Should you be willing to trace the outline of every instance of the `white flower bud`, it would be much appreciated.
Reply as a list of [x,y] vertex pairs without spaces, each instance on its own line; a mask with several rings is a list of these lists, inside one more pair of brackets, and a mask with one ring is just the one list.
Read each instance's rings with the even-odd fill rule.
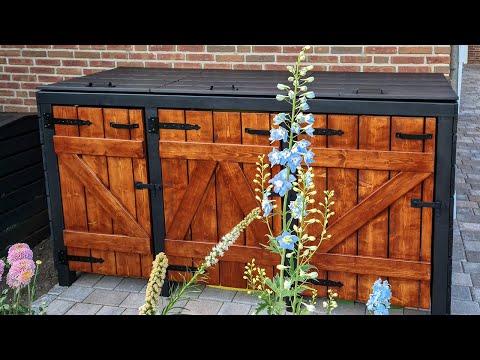
[[311,48],[311,46],[309,45],[305,45],[307,46],[303,47],[303,51],[310,50]]
[[289,98],[293,100],[295,96],[294,92],[291,90],[289,90],[288,94]]
[[293,67],[289,65],[289,66],[286,67],[289,72],[294,73],[294,68]]
[[282,84],[277,84],[277,88],[280,90],[289,90],[290,88],[289,86]]
[[312,312],[315,310],[315,306],[310,304],[304,304],[307,310],[307,311]]
[[304,81],[308,83],[310,83],[314,81],[314,77],[308,77],[310,78],[306,78]]
[[283,95],[276,95],[276,100],[278,101],[282,101],[286,99],[287,97]]

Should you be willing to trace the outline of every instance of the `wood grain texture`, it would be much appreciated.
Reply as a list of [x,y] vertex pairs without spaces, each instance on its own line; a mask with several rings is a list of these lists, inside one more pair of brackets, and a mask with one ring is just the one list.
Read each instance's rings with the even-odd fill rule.
[[[261,130],[270,130],[270,118],[269,114],[263,113],[241,113],[242,131],[242,145],[251,145],[272,146],[279,147],[280,145],[278,141],[277,141],[270,145],[269,136],[246,133],[245,130],[247,128]],[[258,245],[259,241],[263,243],[267,242],[266,233],[268,232],[260,231],[256,224],[260,223],[260,220],[255,220],[246,230],[246,245],[250,246],[254,246]],[[253,193],[255,188],[253,181],[257,172],[255,164],[243,163],[243,173],[248,182],[248,183]],[[267,276],[273,276],[274,271],[273,267],[265,267]],[[264,266],[260,258],[256,258],[258,266]],[[247,261],[251,261],[250,257]]]
[[272,151],[273,147],[253,145],[242,145],[240,148],[238,145],[221,143],[221,144],[208,143],[203,141],[188,143],[180,143],[173,141],[160,141],[160,150],[162,154],[162,158],[171,159],[204,160],[211,161],[228,162],[254,164],[258,161],[258,155],[267,154]]
[[[223,175],[221,166],[218,166],[216,174],[216,190],[217,206],[218,236],[220,237],[226,234],[237,224],[244,218],[243,212],[237,203]],[[226,112],[213,112],[214,132],[214,139],[215,145],[224,144],[230,144],[238,149],[241,142],[241,124],[240,113]],[[219,261],[219,267],[220,285],[229,287],[246,288],[246,282],[243,277],[245,262],[237,262]],[[243,232],[235,243],[240,246],[245,244],[245,236]]]
[[[389,225],[390,229],[389,242],[389,257],[410,260],[419,260],[420,256],[420,239],[421,217],[421,209],[411,208],[411,198],[421,198],[421,193],[422,185],[419,184],[412,189],[393,203],[390,209],[390,221]],[[424,129],[424,118],[414,118],[392,117],[391,132],[391,151],[400,151],[423,152],[423,140],[408,140],[395,137],[396,132],[419,134],[423,133]],[[392,286],[392,304],[397,305],[413,307],[419,307],[419,282],[412,280],[399,280],[391,277],[390,282]],[[396,174],[393,171],[391,175]]]
[[[150,248],[153,249],[152,242],[151,216],[150,211],[150,202],[149,191],[143,190],[135,190],[135,200],[138,224],[142,227],[149,237],[148,243],[150,244]],[[130,136],[132,141],[140,141],[144,142],[145,137],[144,120],[144,114],[142,110],[129,110],[129,124],[138,124],[138,128],[130,130]],[[148,170],[147,161],[144,156],[132,159],[134,182],[140,181],[138,182],[148,183]],[[150,253],[141,255],[141,273],[142,277],[147,278],[149,277],[151,270],[153,258],[153,251],[150,251]]]
[[[403,259],[389,259],[374,257],[360,256],[344,254],[316,253],[313,258],[312,264],[321,269],[327,269],[339,272],[348,272],[352,274],[368,274],[393,276],[406,279],[414,279],[429,280],[431,275],[430,264],[426,262],[402,260]],[[232,245],[225,254],[224,260],[238,262],[253,258],[257,259],[261,258],[264,264],[272,266],[278,263],[278,256],[259,247],[236,245]],[[182,241],[166,239],[166,248],[169,253],[176,256],[186,256],[199,257],[206,256],[211,249],[212,244],[208,242],[194,241]]]
[[390,151],[360,150],[338,149],[324,149],[313,147],[312,150],[315,154],[315,162],[313,166],[327,167],[332,168],[358,169],[375,170],[391,170],[417,172],[428,172],[433,173],[434,169],[434,153],[420,153],[410,152]]
[[[358,255],[388,258],[388,209],[385,209],[361,228],[358,231]],[[360,116],[359,123],[359,149],[367,151],[381,150],[387,152],[390,147],[390,117]],[[360,170],[358,176],[359,176],[358,187],[358,201],[360,202],[377,189],[389,180],[389,171]],[[377,279],[379,275],[364,275],[358,275],[358,300],[367,302],[373,284]],[[380,274],[381,278],[385,278],[385,274]]]
[[[324,191],[327,190],[327,173],[328,169],[325,167],[319,167],[318,162],[323,160],[318,154],[318,150],[322,151],[326,149],[327,143],[327,136],[318,136],[310,137],[307,135],[301,135],[298,140],[305,139],[311,142],[312,150],[315,153],[314,162],[312,166],[314,177],[313,179],[317,193],[314,197],[315,201],[315,205],[317,209],[321,209],[318,203],[325,203],[325,195]],[[315,122],[314,124],[315,128],[327,128],[327,119],[326,115],[318,114],[314,115]],[[318,241],[320,241],[320,237],[316,235],[321,234],[322,228],[321,224],[316,223],[309,225],[309,235],[316,236]],[[327,287],[323,286],[312,286],[317,290],[318,296],[325,297],[327,294]],[[327,279],[328,275],[327,271],[322,270],[318,270],[318,279]],[[316,218],[321,218],[321,215],[316,215]]]
[[[74,173],[69,172],[67,165],[59,156],[58,162],[62,200],[64,223],[65,229],[80,231],[88,231],[85,193],[84,186],[79,182]],[[69,107],[53,106],[53,116],[56,118],[62,118],[77,119],[77,107]],[[60,125],[55,128],[55,135],[78,137],[79,133],[78,126],[64,126]],[[72,271],[78,271],[91,272],[92,268],[91,264],[82,262],[69,262],[69,269]],[[69,255],[86,256],[91,256],[90,250],[71,247],[66,249]]]
[[[85,191],[86,198],[88,221],[88,231],[95,233],[112,234],[113,230],[112,219],[100,204],[97,198],[87,191]],[[80,136],[83,138],[93,138],[104,139],[104,129],[103,112],[101,108],[78,108],[78,118],[84,120],[92,121],[92,125],[80,127]],[[110,275],[116,275],[116,261],[114,251],[99,250],[94,245],[91,249],[91,256],[104,259],[104,263],[98,263],[92,264],[92,271],[96,273]],[[97,156],[83,155],[82,159],[88,165],[101,181],[105,187],[109,187],[107,160],[105,156]],[[59,151],[58,145],[55,146],[56,151]],[[54,136],[54,144],[56,139],[60,137]]]
[[[430,262],[431,260],[433,220],[433,209],[429,208],[422,208],[421,233],[421,250],[420,259],[426,262]],[[424,152],[428,152],[435,153],[436,123],[436,118],[425,118],[425,133],[429,133],[433,135],[431,140],[426,140],[424,143]],[[422,201],[426,202],[430,202],[434,201],[434,175],[432,174],[423,182]],[[430,281],[421,281],[420,286],[420,307],[426,309],[430,308]]]
[[[91,137],[84,137],[80,138],[76,137],[54,136],[54,145],[56,153],[65,153],[102,156],[117,157],[122,157],[143,158],[145,154],[144,148],[145,146],[144,141],[122,140],[97,138]],[[80,127],[80,131],[92,131],[96,128],[86,127]],[[87,116],[88,110],[84,108],[79,108],[79,114],[81,113]],[[92,110],[102,111],[97,108]]]
[[[136,222],[135,190],[134,185],[132,159],[128,157],[107,157],[108,168],[110,184],[110,192],[120,201],[131,216],[135,221],[136,226],[141,229]],[[127,109],[122,109],[104,108],[104,116],[105,138],[130,140],[130,131],[126,129],[112,128],[109,123],[113,122],[123,124],[129,124],[129,115]],[[141,268],[140,257],[137,255],[117,252],[116,256],[117,270],[117,274],[123,276],[141,276]],[[126,223],[120,222],[114,219],[113,224],[114,234],[129,235],[129,231],[126,227]]]
[[339,219],[332,223],[327,232],[333,237],[319,246],[319,251],[324,252],[328,252],[343,240],[384,210],[407,192],[419,184],[430,175],[427,173],[413,173],[401,172],[377,189]]
[[122,224],[122,229],[125,228],[128,235],[138,237],[148,237],[145,231],[137,224],[136,220],[125,207],[120,200],[111,193],[105,186],[94,172],[87,166],[85,162],[76,155],[70,154],[59,154],[59,159],[65,164],[68,169],[82,184],[87,185],[87,191],[93,194],[98,200],[101,205],[110,215],[114,221]]
[[66,230],[63,233],[66,246],[73,246],[81,248],[90,249],[106,250],[109,253],[116,251],[126,253],[150,254],[152,250],[149,238],[132,237],[123,235],[107,234],[88,232],[82,232]]
[[[173,220],[179,203],[184,195],[188,186],[188,177],[187,160],[165,159],[161,150],[160,151],[162,174],[162,178],[164,201],[164,208],[165,222],[166,230]],[[163,109],[158,111],[159,122],[165,122],[185,124],[185,114],[183,110],[175,110]],[[186,131],[166,129],[160,129],[159,133],[160,141],[180,141],[184,146],[186,139]],[[192,258],[181,258],[172,256],[167,252],[170,264],[177,265],[192,266]],[[185,278],[190,279],[191,273],[169,271],[168,275],[171,280],[181,281]],[[187,231],[186,239],[191,239],[191,232],[189,227]],[[155,220],[160,222],[160,219]]]
[[[357,170],[353,169],[349,169],[329,168],[327,179],[327,185],[329,189],[335,191],[334,199],[335,203],[333,209],[335,213],[330,219],[332,222],[340,218],[357,204]],[[342,129],[345,133],[341,136],[330,136],[327,140],[327,144],[328,148],[353,149],[358,149],[358,117],[347,115],[328,115],[327,120],[327,124],[328,128]],[[343,287],[334,290],[338,292],[340,298],[347,300],[355,300],[357,295],[356,276],[348,273],[332,272],[328,272],[328,280],[339,281],[343,283]],[[357,250],[357,233],[354,231],[340,243],[330,250],[331,252],[345,254],[356,254]]]
[[[216,191],[215,187],[216,179],[215,173],[216,163],[212,161],[213,171],[207,184],[204,190],[203,196],[191,222],[192,240],[201,239],[215,243],[218,239],[217,228]],[[212,143],[214,138],[213,129],[213,117],[211,111],[185,111],[185,123],[198,124],[201,129],[195,130],[187,131],[187,143],[183,145],[186,146],[191,143]],[[202,167],[205,161],[188,160],[189,180],[189,188],[193,187],[192,182],[197,173],[193,173],[197,167]],[[214,285],[219,285],[219,266],[208,269],[207,273],[209,284]],[[193,259],[196,264],[200,263],[204,258]]]

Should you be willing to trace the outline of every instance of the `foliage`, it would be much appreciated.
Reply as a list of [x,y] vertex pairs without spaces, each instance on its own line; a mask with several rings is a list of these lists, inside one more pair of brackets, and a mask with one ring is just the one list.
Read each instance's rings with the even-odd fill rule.
[[[272,143],[279,140],[283,142],[283,150],[274,149],[268,156],[270,164],[265,162],[265,155],[260,156],[257,165],[258,173],[254,181],[257,185],[257,199],[261,204],[263,219],[268,228],[268,244],[265,248],[279,256],[279,263],[276,267],[279,271],[272,279],[267,276],[265,270],[255,265],[255,259],[246,265],[245,275],[249,288],[258,292],[259,304],[254,313],[282,314],[287,306],[285,299],[290,299],[293,314],[305,314],[315,311],[316,290],[308,284],[318,276],[316,269],[310,262],[321,243],[330,237],[326,232],[328,220],[334,213],[331,211],[333,191],[325,191],[324,203],[318,203],[319,208],[314,206],[316,192],[313,179],[314,174],[310,164],[314,162],[314,154],[308,147],[312,144],[304,136],[314,137],[314,115],[303,113],[309,109],[308,100],[315,97],[314,91],[308,91],[307,85],[315,80],[308,74],[314,66],[301,66],[306,57],[305,52],[311,48],[307,46],[302,49],[294,66],[286,66],[291,75],[288,79],[291,85],[278,84],[277,88],[286,93],[277,95],[277,100],[287,102],[291,107],[291,113],[279,113],[273,120],[275,125],[270,131],[270,139]],[[271,224],[274,216],[281,216],[282,228],[279,234],[274,234]],[[323,228],[318,238],[309,234],[309,226],[319,222]],[[272,190],[282,198],[281,210],[277,210],[278,205],[272,198]],[[312,292],[312,299],[307,303],[301,295],[308,290]],[[283,167],[272,179],[270,170],[277,166]],[[314,216],[318,213],[320,218]]]
[[[161,315],[166,315],[177,307],[174,307],[178,301],[185,297],[187,293],[192,291],[196,284],[206,279],[206,273],[207,269],[217,264],[219,260],[235,242],[248,225],[260,215],[260,208],[255,208],[227,234],[223,236],[219,242],[214,247],[188,281],[184,280],[183,284],[177,288],[170,296],[167,304],[161,312]],[[155,315],[157,311],[161,290],[166,274],[166,270],[168,266],[168,261],[164,253],[160,253],[155,259],[149,281],[147,287],[146,299],[145,304],[140,307],[139,312],[140,315]]]

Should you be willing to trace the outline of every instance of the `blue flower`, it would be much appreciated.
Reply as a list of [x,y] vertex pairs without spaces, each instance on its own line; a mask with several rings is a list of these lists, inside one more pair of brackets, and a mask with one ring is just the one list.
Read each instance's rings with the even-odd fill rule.
[[298,107],[301,109],[301,110],[306,111],[310,109],[309,105],[305,102],[303,103]]
[[273,149],[268,155],[271,166],[273,166],[281,163],[281,152],[276,149]]
[[302,161],[302,157],[299,153],[295,153],[291,152],[291,154],[288,159],[287,164],[287,165],[290,169],[293,174],[295,173],[298,166],[300,166],[300,165]]
[[279,113],[273,118],[273,122],[277,125],[279,125],[286,121],[286,114],[284,113]]
[[307,166],[312,163],[315,161],[313,159],[315,154],[310,150],[308,150],[303,156],[305,162]]
[[275,177],[268,181],[274,185],[274,191],[278,193],[279,195],[283,197],[286,193],[292,186],[292,182],[296,179],[293,175],[289,174],[288,173],[287,169],[284,169],[278,173]]
[[305,115],[304,119],[307,124],[312,125],[313,125],[314,121],[314,116],[312,114],[308,114],[306,115]]
[[288,232],[284,231],[281,235],[276,238],[279,244],[279,247],[283,249],[293,250],[294,246],[295,243],[299,240],[297,236],[293,235],[292,235]]
[[263,198],[261,204],[262,210],[264,213],[264,217],[267,217],[270,213],[272,211],[273,207],[271,204],[273,200],[269,200],[268,198],[271,194],[270,192],[266,192],[263,194]]
[[311,126],[313,125],[309,125],[305,127],[304,130],[307,135],[313,137],[314,135],[314,128]]
[[298,134],[300,133],[301,129],[300,125],[298,124],[300,123],[293,123],[291,127],[293,133]]
[[375,315],[389,315],[390,302],[389,301],[392,295],[391,288],[387,280],[383,281],[379,278],[372,286],[372,292],[367,303],[367,309]]
[[[294,148],[296,148],[298,152],[303,154],[307,152],[307,147],[311,145],[311,142],[305,139],[303,139],[299,141],[294,145]],[[292,150],[293,152],[293,149]]]
[[272,143],[273,142],[277,140],[282,140],[285,142],[287,141],[288,131],[284,128],[280,126],[279,128],[272,128],[270,131],[270,136],[269,141],[270,139]]
[[295,201],[291,201],[289,205],[289,208],[294,219],[299,219],[303,216],[307,215],[306,209],[304,207],[302,194],[297,194],[297,197]]
[[315,93],[312,91],[310,91],[306,93],[305,92],[304,96],[309,99],[313,99],[315,97]]

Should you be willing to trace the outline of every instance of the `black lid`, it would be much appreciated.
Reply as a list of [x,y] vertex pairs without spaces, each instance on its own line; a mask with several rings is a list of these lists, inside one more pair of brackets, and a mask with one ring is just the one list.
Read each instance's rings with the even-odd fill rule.
[[[69,92],[103,92],[174,94],[248,96],[275,97],[279,92],[275,86],[279,83],[288,84],[289,71],[250,71],[228,70],[205,70],[138,68],[122,67],[39,87],[42,90]],[[442,101],[455,102],[458,98],[443,74],[429,73],[367,73],[345,72],[312,72],[311,76],[315,76],[315,81],[309,85],[309,89],[315,92],[317,98],[396,100],[421,101]]]

